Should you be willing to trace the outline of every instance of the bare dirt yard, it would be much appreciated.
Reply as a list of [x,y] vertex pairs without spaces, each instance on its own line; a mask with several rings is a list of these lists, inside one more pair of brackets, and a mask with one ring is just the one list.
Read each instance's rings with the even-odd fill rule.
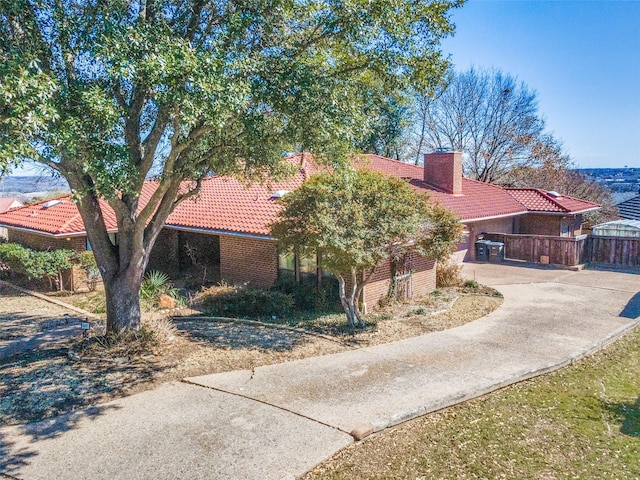
[[[242,369],[251,369],[259,366],[365,347],[455,327],[484,316],[499,306],[502,300],[501,295],[491,289],[476,287],[443,289],[416,302],[396,305],[370,315],[364,328],[352,329],[345,326],[346,320],[342,314],[324,315],[284,326],[261,324],[257,322],[224,322],[202,319],[181,319],[180,316],[200,313],[189,308],[166,311],[144,312],[144,323],[148,325],[127,342],[111,344],[102,335],[102,323],[94,321],[91,340],[84,340],[78,335],[17,354],[0,356],[0,425],[19,424],[38,420],[151,388],[160,383],[197,375]],[[78,321],[80,316],[61,307],[6,287],[0,287],[0,342],[14,342],[21,337],[71,321]]]

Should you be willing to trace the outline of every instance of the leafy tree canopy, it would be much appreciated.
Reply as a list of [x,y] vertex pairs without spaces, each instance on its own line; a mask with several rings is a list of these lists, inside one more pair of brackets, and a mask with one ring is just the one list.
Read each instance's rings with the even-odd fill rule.
[[[399,259],[412,249],[425,256],[438,259],[448,256],[459,237],[460,231],[459,219],[442,207],[429,203],[427,195],[415,192],[406,182],[366,170],[343,169],[338,172],[315,175],[299,188],[282,199],[283,209],[271,231],[283,248],[292,249],[303,255],[321,254],[323,268],[335,274],[340,284],[341,301],[348,319],[352,325],[358,320],[364,324],[357,302],[363,287],[371,277],[377,266],[385,259]],[[351,287],[349,293],[345,291],[347,281]]]
[[[107,326],[110,331],[139,327],[139,290],[150,251],[165,220],[179,202],[198,192],[198,180],[208,174],[259,170],[277,165],[284,151],[314,150],[318,158],[341,158],[372,127],[363,111],[371,91],[392,93],[411,87],[426,91],[437,83],[447,66],[438,48],[440,39],[453,31],[448,15],[462,1],[376,0],[321,1],[269,0],[214,1],[210,0],[0,0],[0,170],[30,158],[64,175],[74,193],[104,281],[107,297]],[[98,199],[104,197],[116,213],[120,242],[116,247],[109,242]],[[152,174],[159,182],[143,209],[139,203],[143,182]],[[179,187],[184,179],[194,180],[189,189]]]

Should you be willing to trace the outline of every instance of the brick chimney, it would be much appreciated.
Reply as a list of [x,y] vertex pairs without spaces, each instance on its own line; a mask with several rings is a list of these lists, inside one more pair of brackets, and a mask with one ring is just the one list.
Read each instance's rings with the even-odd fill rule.
[[462,152],[436,150],[435,152],[424,155],[424,181],[428,184],[450,194],[462,194]]

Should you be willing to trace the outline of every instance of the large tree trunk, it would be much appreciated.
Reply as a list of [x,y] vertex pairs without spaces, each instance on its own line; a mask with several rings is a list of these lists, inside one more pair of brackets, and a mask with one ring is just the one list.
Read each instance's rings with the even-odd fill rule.
[[136,269],[132,267],[123,275],[119,275],[109,279],[104,279],[104,283],[106,299],[107,323],[107,333],[118,333],[124,330],[135,330],[139,328],[141,316],[139,295],[141,282],[144,274],[144,270],[138,271],[131,271]]

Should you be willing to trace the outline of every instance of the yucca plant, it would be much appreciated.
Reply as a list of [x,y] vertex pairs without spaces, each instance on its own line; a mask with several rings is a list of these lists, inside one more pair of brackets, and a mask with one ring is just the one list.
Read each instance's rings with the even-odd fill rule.
[[153,305],[156,305],[161,295],[165,294],[179,301],[181,300],[178,289],[173,287],[169,278],[165,273],[158,271],[149,271],[145,277],[141,285],[140,294],[141,299]]

